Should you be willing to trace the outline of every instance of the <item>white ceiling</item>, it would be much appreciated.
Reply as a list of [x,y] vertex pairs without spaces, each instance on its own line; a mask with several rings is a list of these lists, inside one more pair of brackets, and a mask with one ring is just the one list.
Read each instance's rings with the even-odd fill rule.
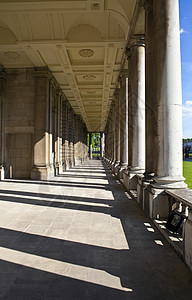
[[[133,16],[137,0],[89,0],[51,1],[25,0],[21,1],[7,0],[0,0],[0,63],[6,68],[23,68],[37,66],[48,66],[73,108],[76,114],[80,114],[85,122],[89,131],[103,131],[105,127],[106,121],[116,85],[119,73],[122,67],[122,58],[127,41],[130,26]],[[143,31],[142,20],[139,24]]]

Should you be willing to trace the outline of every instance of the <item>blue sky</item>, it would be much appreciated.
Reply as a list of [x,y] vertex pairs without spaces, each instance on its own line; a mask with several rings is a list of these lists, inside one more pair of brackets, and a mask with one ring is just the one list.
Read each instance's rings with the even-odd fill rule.
[[179,0],[180,6],[180,26],[181,48],[181,58],[182,80],[182,88],[183,108],[183,138],[192,138],[192,2],[191,0],[185,1],[187,0]]

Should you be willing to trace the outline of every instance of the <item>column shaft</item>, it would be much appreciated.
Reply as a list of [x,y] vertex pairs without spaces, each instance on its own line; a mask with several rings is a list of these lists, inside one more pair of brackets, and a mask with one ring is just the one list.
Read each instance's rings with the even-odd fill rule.
[[100,157],[102,160],[103,156],[103,134],[101,131],[100,136]]
[[115,107],[115,128],[116,142],[115,147],[116,145],[116,162],[119,163],[120,161],[120,113],[119,96],[119,88],[116,92]]
[[122,167],[126,167],[128,163],[128,79],[127,75],[123,74],[121,78],[121,82],[120,99],[120,162]]
[[131,98],[132,132],[132,160],[131,171],[143,173],[145,168],[145,50],[143,42],[139,40],[134,42],[131,48],[131,88],[132,94]]
[[89,133],[89,158],[92,159],[92,133]]
[[156,178],[155,179],[160,186],[166,183],[171,187],[184,187],[182,172],[182,107],[181,84],[180,40],[179,15],[179,5],[177,0],[157,0],[153,2],[154,26],[154,43],[155,83],[155,106],[154,104],[156,122],[155,127],[156,157],[157,163],[155,171]]
[[154,53],[153,24],[154,20],[153,9],[153,1],[146,0],[145,5],[145,46],[146,44],[145,59],[146,64],[145,75],[146,80],[145,83],[145,138],[146,142],[145,159],[145,178],[147,179],[151,178],[154,174],[156,159],[156,155],[154,149],[154,138],[155,134],[154,132],[155,124],[154,101],[155,93],[154,86],[153,82],[156,71],[154,67]]

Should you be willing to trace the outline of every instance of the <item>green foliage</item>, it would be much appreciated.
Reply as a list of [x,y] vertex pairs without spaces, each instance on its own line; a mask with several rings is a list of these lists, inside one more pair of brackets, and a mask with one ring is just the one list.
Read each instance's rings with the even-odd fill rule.
[[184,161],[183,164],[183,175],[186,179],[185,182],[188,186],[188,188],[192,189],[192,162],[188,161]]
[[[92,133],[92,146],[93,148],[98,147],[100,147],[100,133]],[[87,139],[87,144],[89,147],[89,134],[88,132]]]
[[92,146],[93,148],[97,146],[100,146],[100,133],[93,133],[92,136]]

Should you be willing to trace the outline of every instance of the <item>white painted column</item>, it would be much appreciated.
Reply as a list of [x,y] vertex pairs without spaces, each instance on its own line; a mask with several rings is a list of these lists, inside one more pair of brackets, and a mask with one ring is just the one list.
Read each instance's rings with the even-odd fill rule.
[[127,71],[124,71],[126,72],[121,74],[121,80],[120,85],[121,83],[120,94],[120,168],[118,172],[119,179],[123,179],[123,173],[126,168],[128,164],[128,76]]
[[119,95],[120,89],[117,89],[115,95],[115,127],[116,143],[116,163],[119,164],[120,162],[120,112]]
[[139,39],[133,41],[131,48],[131,98],[132,132],[132,164],[130,167],[131,172],[136,173],[134,174],[140,173],[144,173],[145,169],[145,47],[143,39],[139,37]]
[[112,143],[113,154],[112,158],[113,162],[113,167],[114,169],[114,165],[116,160],[116,130],[115,115],[116,117],[115,108],[115,102],[113,99],[112,108],[112,120],[111,118],[112,126],[112,141],[113,145]]
[[103,157],[103,134],[104,133],[100,132],[100,159],[104,158]]
[[92,133],[89,133],[89,159],[92,159]]
[[155,87],[155,107],[154,105],[156,122],[155,126],[156,130],[155,134],[156,138],[156,147],[154,151],[156,151],[156,159],[157,163],[155,173],[155,180],[156,182],[155,187],[162,188],[181,188],[186,186],[184,182],[182,166],[182,107],[181,84],[181,72],[180,49],[180,38],[179,15],[179,5],[178,0],[156,0],[153,2],[154,28],[154,49]]

